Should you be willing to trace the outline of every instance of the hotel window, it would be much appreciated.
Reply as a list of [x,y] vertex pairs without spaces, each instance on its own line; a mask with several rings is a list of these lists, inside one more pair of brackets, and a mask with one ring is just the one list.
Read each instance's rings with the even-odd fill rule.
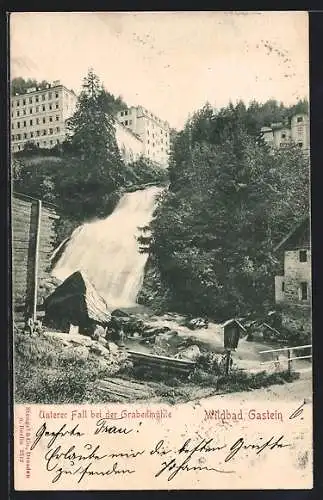
[[56,115],[56,121],[59,121],[59,115]]
[[44,129],[42,135],[47,135],[47,131],[48,130]]
[[36,133],[37,136],[40,136],[40,130],[37,130]]
[[12,142],[13,141],[15,140],[15,136],[13,134],[11,137]]
[[53,130],[51,127],[49,130],[49,134],[52,135],[53,134]]
[[14,123],[12,123],[12,129],[14,129]]
[[18,99],[17,101],[17,106],[21,105],[20,104],[20,101]]
[[53,93],[49,92],[48,97],[49,100],[53,99],[52,98],[52,94]]
[[59,96],[59,94],[57,93],[55,93],[55,98],[58,98]]
[[42,111],[45,111],[45,105],[42,105]]
[[17,122],[17,128],[20,128],[20,122]]
[[52,116],[49,117],[49,122],[52,122],[53,120]]
[[300,300],[307,300],[308,298],[308,286],[307,282],[301,282],[300,285]]
[[59,139],[57,139],[56,142],[58,145],[60,143]]
[[307,251],[305,250],[300,250],[299,253],[299,261],[302,262],[307,262]]
[[60,127],[56,127],[56,132],[60,133],[58,132],[60,132]]
[[33,138],[34,137],[34,133],[32,132],[30,132],[30,137]]
[[44,102],[45,98],[45,94],[42,95],[42,99]]
[[27,139],[27,133],[24,133],[24,139]]
[[32,114],[32,108],[30,108],[29,111],[30,114]]
[[297,119],[297,123],[303,122],[303,117],[298,117]]
[[18,147],[19,152],[21,148],[19,144]]
[[39,100],[39,97],[37,96],[35,98],[35,100],[38,104]]
[[17,134],[17,140],[20,140],[21,138],[21,134]]
[[29,103],[32,103],[32,97],[29,97]]
[[36,118],[36,123],[38,126],[39,122],[39,118]]
[[46,118],[44,116],[42,121],[44,122],[42,123],[46,123]]
[[283,132],[281,136],[283,140],[284,139],[286,138],[286,134],[284,133]]
[[37,147],[41,146],[40,145],[39,141],[38,143],[37,141]]
[[150,144],[150,141],[148,139],[147,143]]
[[285,290],[285,283],[286,282],[282,281],[281,286],[281,291],[284,292]]
[[124,112],[122,110],[121,112],[121,116],[123,117],[124,116]]
[[303,143],[302,142],[298,142],[298,145],[301,149],[303,147]]
[[125,120],[124,124],[127,126],[128,124],[128,120]]
[[17,112],[17,117],[21,116],[20,115],[19,109]]
[[57,102],[55,105],[56,110],[57,109],[59,108],[59,104]]
[[22,102],[24,107],[25,104],[26,106],[26,100],[24,98]]
[[23,123],[24,128],[25,127],[27,126],[26,121],[23,122]]
[[53,140],[50,140],[50,145],[54,144],[53,143]]
[[36,106],[36,111],[38,114],[39,110],[39,106]]
[[46,146],[46,141],[43,141],[43,145]]
[[49,110],[52,110],[52,104],[49,105]]
[[34,125],[33,124],[33,120],[31,118],[30,122],[30,126]]
[[23,112],[23,115],[26,115],[26,110],[24,108]]

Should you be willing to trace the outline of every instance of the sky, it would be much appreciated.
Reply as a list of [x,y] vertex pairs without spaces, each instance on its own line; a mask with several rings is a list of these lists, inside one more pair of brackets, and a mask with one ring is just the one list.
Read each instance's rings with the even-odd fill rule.
[[241,99],[247,103],[254,99],[263,102],[271,98],[283,101],[287,105],[309,95],[308,14],[304,12],[211,12],[84,12],[20,12],[10,14],[10,48],[11,78],[20,77],[52,81],[57,80],[79,93],[82,80],[91,66],[108,91],[117,96],[121,95],[128,105],[142,105],[169,122],[172,127],[180,130],[189,116],[207,102],[218,108]]

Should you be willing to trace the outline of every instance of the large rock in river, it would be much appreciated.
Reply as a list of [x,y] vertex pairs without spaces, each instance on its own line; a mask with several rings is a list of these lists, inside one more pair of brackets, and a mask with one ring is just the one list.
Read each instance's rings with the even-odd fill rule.
[[71,275],[59,286],[55,290],[51,295],[47,297],[44,303],[45,313],[45,322],[50,325],[65,329],[69,329],[69,324],[78,325],[80,329],[89,327],[96,324],[105,326],[110,322],[111,316],[106,302],[83,272],[77,271]]

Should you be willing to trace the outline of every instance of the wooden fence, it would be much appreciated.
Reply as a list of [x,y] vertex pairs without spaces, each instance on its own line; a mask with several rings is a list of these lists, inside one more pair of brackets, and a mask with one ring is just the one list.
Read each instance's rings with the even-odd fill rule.
[[279,353],[287,353],[287,368],[290,374],[292,367],[292,362],[297,360],[306,359],[312,359],[312,353],[307,355],[295,356],[293,351],[312,349],[312,344],[308,344],[310,345],[306,345],[291,347],[287,347],[262,351],[258,352],[261,354],[273,353],[273,359],[261,362],[262,365],[275,363],[280,364]]
[[20,193],[13,193],[11,203],[12,229],[12,293],[14,322],[18,324],[25,323],[28,318],[36,319],[37,309],[40,305],[39,289],[50,275],[50,257],[54,250],[56,242],[56,232],[55,223],[59,217],[54,206]]

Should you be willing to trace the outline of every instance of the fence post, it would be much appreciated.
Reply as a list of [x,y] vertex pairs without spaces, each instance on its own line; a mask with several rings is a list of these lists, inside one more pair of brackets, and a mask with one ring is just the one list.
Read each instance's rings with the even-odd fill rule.
[[291,356],[291,351],[289,348],[287,352],[288,362],[288,374],[291,375],[291,369],[292,365]]

